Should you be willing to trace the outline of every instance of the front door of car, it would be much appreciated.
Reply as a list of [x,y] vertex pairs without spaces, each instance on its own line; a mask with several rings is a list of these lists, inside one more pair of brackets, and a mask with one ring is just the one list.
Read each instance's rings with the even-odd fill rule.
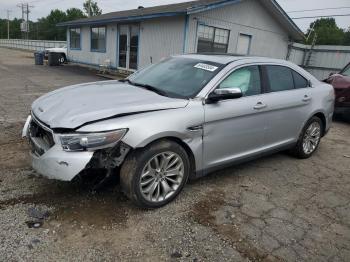
[[265,140],[266,150],[288,145],[295,142],[298,138],[301,130],[311,113],[312,109],[312,88],[308,87],[309,83],[308,80],[292,69],[288,67],[277,65],[267,65],[263,67],[268,84],[269,93],[265,95],[265,101],[268,126]]
[[261,74],[260,66],[252,65],[238,68],[228,75],[216,88],[241,88],[244,97],[234,99],[226,100],[210,103],[206,103],[204,107],[205,111],[205,122],[203,128],[203,159],[205,168],[208,169],[250,156],[258,154],[264,144],[264,138],[266,123],[263,112],[259,110],[263,102]]

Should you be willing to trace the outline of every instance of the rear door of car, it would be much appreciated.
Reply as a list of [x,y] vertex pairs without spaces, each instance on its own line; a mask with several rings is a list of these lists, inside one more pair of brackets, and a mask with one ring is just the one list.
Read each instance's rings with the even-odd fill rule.
[[312,88],[309,87],[309,81],[299,73],[289,67],[281,65],[264,65],[262,68],[264,78],[267,83],[268,90],[264,100],[266,107],[265,109],[266,113],[267,128],[264,143],[267,150],[277,147],[286,146],[296,141],[298,138],[300,131],[311,112],[312,108]]

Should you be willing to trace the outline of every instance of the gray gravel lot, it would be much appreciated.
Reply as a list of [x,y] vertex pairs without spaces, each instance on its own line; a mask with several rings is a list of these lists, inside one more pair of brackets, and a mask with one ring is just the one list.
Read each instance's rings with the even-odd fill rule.
[[[220,171],[187,185],[176,201],[161,209],[148,211],[135,208],[120,192],[118,186],[109,188],[92,195],[85,185],[74,183],[67,183],[41,178],[31,169],[28,156],[28,146],[20,137],[21,129],[33,100],[42,94],[65,85],[102,80],[87,69],[69,65],[57,67],[34,66],[31,55],[24,52],[0,48],[0,255],[0,261],[107,261],[124,260],[161,261],[165,260],[196,261],[350,261],[350,123],[343,121],[335,122],[330,132],[322,141],[318,152],[309,160],[297,160],[283,153],[277,154],[248,163]],[[26,223],[34,219],[27,214],[30,208],[50,213],[40,228],[29,228]]]

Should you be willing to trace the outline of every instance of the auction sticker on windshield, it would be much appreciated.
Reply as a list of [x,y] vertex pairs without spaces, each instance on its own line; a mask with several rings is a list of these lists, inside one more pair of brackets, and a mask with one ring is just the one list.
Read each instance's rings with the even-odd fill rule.
[[217,69],[219,68],[217,67],[212,65],[201,63],[196,64],[194,67],[200,69],[202,69],[208,71],[213,72]]

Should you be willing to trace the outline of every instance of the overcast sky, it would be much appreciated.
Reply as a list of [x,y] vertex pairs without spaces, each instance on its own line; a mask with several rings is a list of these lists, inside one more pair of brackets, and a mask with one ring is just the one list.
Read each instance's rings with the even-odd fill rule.
[[[277,0],[278,2],[291,17],[305,17],[323,15],[350,14],[350,1],[348,0]],[[72,7],[82,8],[83,0],[27,0],[32,6],[30,16],[30,20],[36,20],[36,19],[47,15],[51,9],[58,9],[65,10]],[[145,7],[180,2],[185,2],[188,0],[97,0],[98,4],[102,9],[104,13],[121,10],[124,10],[136,8],[141,5]],[[6,18],[6,11],[7,9],[11,10],[10,17],[21,17],[21,10],[16,5],[23,0],[0,0],[0,18]],[[336,20],[339,26],[343,28],[350,28],[350,15],[343,17],[337,17]],[[308,28],[310,23],[316,19],[300,19],[294,20],[299,27],[304,31]],[[336,7],[349,7],[347,8],[326,10],[320,11],[296,12],[288,13],[291,11],[296,11],[312,9],[329,8],[334,8]]]

